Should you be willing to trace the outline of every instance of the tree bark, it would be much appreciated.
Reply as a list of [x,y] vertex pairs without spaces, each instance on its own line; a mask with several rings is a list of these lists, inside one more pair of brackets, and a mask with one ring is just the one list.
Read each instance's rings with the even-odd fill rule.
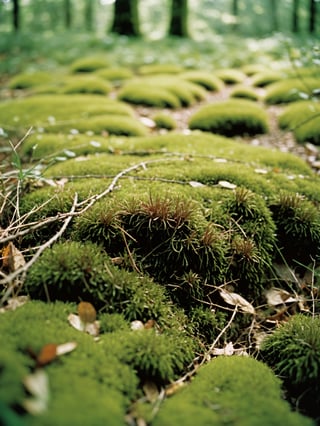
[[86,28],[88,31],[92,31],[94,26],[94,22],[93,24],[94,18],[94,0],[85,0],[85,6],[84,10],[85,16],[84,15],[85,20],[85,24]]
[[65,26],[68,29],[70,29],[72,24],[72,11],[71,13],[72,1],[70,0],[64,0],[64,2]]
[[309,7],[309,31],[310,33],[314,33],[316,29],[316,6],[317,8],[316,1],[314,0],[310,0]]
[[293,0],[292,19],[292,31],[296,33],[299,32],[299,0]]
[[278,8],[277,10],[278,1],[276,0],[270,0],[271,14],[271,25],[272,31],[278,31],[279,27],[278,16]]
[[239,10],[239,5],[238,0],[232,0],[231,9],[231,13],[234,17],[234,23],[232,25],[233,29],[237,29],[239,25],[238,26]]
[[169,30],[169,35],[173,36],[184,37],[189,37],[188,26],[188,0],[172,0],[171,7],[170,19]]
[[20,5],[19,0],[13,0],[13,27],[15,31],[18,31],[20,28]]
[[112,26],[111,31],[118,34],[130,36],[140,36],[140,31],[138,7],[138,0],[116,0],[114,6],[114,17]]

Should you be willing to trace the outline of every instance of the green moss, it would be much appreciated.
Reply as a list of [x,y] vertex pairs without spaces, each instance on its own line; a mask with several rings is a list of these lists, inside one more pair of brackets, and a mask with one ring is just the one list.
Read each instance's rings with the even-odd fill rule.
[[288,404],[282,400],[281,395],[280,382],[266,366],[252,358],[242,357],[219,357],[200,369],[198,374],[190,384],[165,401],[152,423],[153,426],[168,426],[182,424],[187,426],[197,424],[201,426],[226,424],[239,425],[255,425],[260,424],[277,425],[283,423],[293,426],[313,424],[312,422],[296,413],[292,413]]
[[259,96],[255,90],[249,87],[240,85],[237,85],[230,93],[230,97],[233,98],[242,98],[250,100],[255,101],[259,99]]
[[144,65],[139,68],[138,71],[141,75],[160,74],[177,74],[184,70],[181,66],[174,64],[147,64],[149,65]]
[[8,85],[10,89],[29,89],[38,86],[50,83],[53,81],[53,76],[48,73],[39,71],[40,72],[26,73],[22,73],[15,76],[11,78]]
[[176,128],[177,124],[173,116],[165,113],[162,113],[160,112],[152,116],[153,121],[156,123],[157,128],[163,129],[172,130]]
[[75,95],[71,96],[65,95],[44,95],[42,96],[35,96],[23,99],[13,100],[1,103],[0,108],[0,124],[2,128],[8,131],[25,131],[32,126],[36,128],[42,128],[46,126],[62,123],[66,124],[70,122],[70,129],[74,124],[72,123],[85,119],[113,113],[130,116],[133,116],[133,110],[126,104],[100,96],[94,95]]
[[106,95],[110,92],[112,88],[111,84],[102,79],[97,76],[75,76],[69,79],[65,85],[61,88],[61,93],[66,94],[91,94]]
[[208,131],[221,134],[228,136],[248,134],[254,135],[260,133],[266,133],[268,129],[267,115],[261,107],[253,102],[246,100],[235,99],[231,100],[220,102],[203,106],[195,113],[190,117],[189,124],[190,129],[199,129],[204,131]]
[[280,192],[277,198],[271,203],[269,207],[272,213],[277,229],[277,244],[282,255],[288,262],[297,261],[303,265],[307,265],[319,256],[318,249],[320,245],[320,213],[318,208],[311,202],[298,194]]
[[247,64],[242,67],[242,71],[247,75],[250,76],[252,76],[261,72],[267,71],[268,70],[265,65],[260,64],[256,64],[252,63],[254,64]]
[[284,381],[285,387],[293,404],[306,414],[316,418],[319,414],[318,410],[320,401],[320,319],[301,315],[294,315],[288,322],[281,326],[264,340],[261,349],[261,354],[264,360]]
[[243,82],[246,77],[246,76],[241,70],[233,69],[220,69],[222,70],[218,70],[214,71],[214,74],[225,83],[228,84],[239,84]]
[[95,76],[96,75],[101,78],[115,83],[132,78],[134,74],[133,73],[129,68],[125,67],[110,67],[101,69],[95,72]]
[[298,78],[286,79],[285,81],[281,81],[268,85],[264,99],[267,104],[274,104],[287,103],[296,101],[312,97],[312,92],[320,87],[320,80],[317,78],[311,77],[307,77],[303,79]]
[[176,96],[168,90],[163,88],[151,87],[146,87],[140,84],[128,84],[122,88],[118,94],[118,99],[124,101],[134,104],[140,104],[150,106],[177,108],[181,106],[181,104],[178,97]]
[[105,55],[100,55],[102,56],[91,56],[80,58],[74,61],[70,66],[71,71],[72,73],[91,72],[96,71],[96,70],[108,67],[109,64],[107,59]]
[[253,86],[260,87],[264,87],[281,80],[284,78],[284,74],[282,72],[276,71],[267,70],[267,71],[260,72],[254,75],[252,82]]
[[[24,414],[19,410],[20,417],[28,424],[41,425],[70,424],[81,425],[89,412],[93,424],[102,425],[106,423],[113,425],[124,424],[124,416],[131,400],[136,396],[138,383],[136,375],[132,368],[121,362],[117,359],[117,352],[107,349],[108,341],[96,343],[91,336],[73,329],[68,323],[67,316],[74,311],[75,306],[60,303],[50,304],[39,302],[29,302],[17,310],[1,314],[0,331],[4,339],[1,352],[7,353],[7,357],[1,357],[2,369],[0,376],[1,385],[6,385],[6,395],[2,401],[16,410],[28,396],[23,387],[22,379],[31,372],[35,362],[29,354],[31,350],[37,354],[43,346],[49,343],[62,344],[72,341],[77,342],[77,347],[72,353],[64,355],[45,367],[45,372],[48,376],[49,382],[49,400],[47,408],[42,414],[35,416]],[[10,379],[5,375],[11,370]],[[14,327],[15,333],[10,332]]]
[[223,87],[224,85],[221,79],[218,78],[218,77],[211,73],[203,71],[193,70],[195,71],[186,71],[178,76],[182,78],[197,84],[204,87],[206,90],[215,91],[220,91]]
[[317,102],[309,101],[301,101],[297,102],[294,102],[285,108],[279,117],[279,126],[284,129],[292,130],[298,143],[310,142],[320,146],[320,122],[319,118],[320,114],[320,106]]

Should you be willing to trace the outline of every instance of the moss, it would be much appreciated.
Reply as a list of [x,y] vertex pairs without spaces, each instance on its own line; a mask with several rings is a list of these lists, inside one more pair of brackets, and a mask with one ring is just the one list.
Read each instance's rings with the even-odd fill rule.
[[304,413],[316,418],[319,414],[318,410],[320,401],[320,319],[306,316],[300,314],[294,316],[286,323],[281,326],[264,340],[261,349],[261,354],[263,359],[284,381],[285,387],[293,404],[299,408]]
[[76,60],[70,65],[71,72],[74,73],[84,73],[96,71],[96,70],[108,67],[109,64],[107,59],[106,56],[102,55],[100,56],[93,56],[83,57]]
[[100,96],[94,95],[45,95],[41,96],[33,96],[28,98],[13,100],[1,103],[0,108],[1,126],[6,130],[10,132],[25,131],[32,126],[40,129],[46,126],[62,123],[66,125],[69,121],[71,127],[73,123],[85,119],[113,113],[130,116],[133,116],[133,110],[126,104]]
[[254,64],[249,63],[251,64],[247,64],[242,67],[242,71],[248,76],[252,76],[261,72],[267,71],[266,66],[261,64]]
[[190,129],[199,129],[204,131],[208,131],[225,135],[230,136],[248,134],[252,135],[260,133],[266,133],[268,129],[267,116],[264,110],[258,105],[253,102],[246,100],[235,99],[231,100],[220,102],[203,106],[195,113],[190,117],[189,124]]
[[214,71],[214,74],[225,83],[228,84],[239,84],[243,82],[246,76],[241,70],[233,69],[220,69],[222,70],[218,70]]
[[270,84],[267,88],[264,99],[267,104],[275,104],[288,103],[312,97],[312,92],[317,89],[319,89],[320,83],[319,79],[310,77],[310,78],[301,79],[297,78],[288,79]]
[[[2,383],[6,385],[6,404],[17,410],[27,396],[22,385],[22,379],[31,372],[35,362],[29,354],[31,350],[37,354],[44,345],[49,343],[60,344],[72,341],[77,342],[77,348],[71,353],[61,357],[45,367],[45,371],[49,379],[49,388],[50,396],[47,409],[39,416],[23,415],[21,409],[17,412],[29,424],[41,425],[70,424],[81,425],[89,413],[94,424],[101,425],[107,423],[113,425],[124,424],[124,416],[131,400],[136,396],[138,381],[133,369],[118,360],[116,352],[107,349],[108,341],[97,344],[89,335],[80,332],[70,327],[67,321],[67,317],[73,310],[75,306],[60,303],[50,304],[39,302],[29,302],[17,310],[1,314],[0,330],[5,342],[2,346],[2,350],[8,354],[7,358],[1,357],[3,369],[0,375],[0,381],[7,378],[5,372],[14,366],[9,379]],[[14,327],[15,333],[10,332]]]
[[107,68],[100,69],[95,72],[96,73],[94,74],[103,79],[110,81],[114,83],[118,83],[128,79],[132,78],[134,74],[133,74],[132,70],[126,67],[109,67]]
[[160,112],[152,116],[153,121],[156,123],[157,128],[171,130],[175,129],[177,126],[177,124],[173,116],[165,113],[162,113]]
[[277,229],[277,244],[282,256],[290,263],[293,261],[298,262],[304,265],[308,265],[312,260],[318,258],[318,249],[320,245],[320,213],[318,208],[311,202],[298,194],[287,193],[282,191],[276,199],[270,203],[269,207],[272,213]]
[[177,74],[184,70],[181,66],[174,64],[147,64],[149,65],[144,65],[139,68],[138,71],[141,75],[160,74]]
[[264,87],[269,85],[275,82],[283,80],[284,76],[283,72],[267,70],[269,71],[265,71],[255,74],[252,80],[252,85],[256,87]]
[[320,106],[318,103],[311,101],[300,101],[298,102],[294,102],[285,108],[279,117],[279,126],[284,129],[292,130],[298,143],[310,142],[320,146],[320,122],[319,118],[320,112]]
[[150,106],[177,108],[181,106],[181,104],[178,97],[176,96],[168,90],[163,88],[149,87],[145,87],[139,84],[128,84],[119,91],[118,96],[118,100],[125,101],[134,104],[140,104]]
[[217,77],[213,74],[208,72],[195,70],[193,71],[186,71],[180,74],[179,77],[180,77],[204,87],[206,90],[215,91],[221,91],[224,85],[222,81]]
[[173,425],[179,424],[190,425],[199,424],[199,426],[228,424],[237,425],[252,425],[263,424],[274,425],[285,423],[292,426],[305,424],[309,425],[313,424],[310,420],[292,412],[288,404],[282,400],[281,395],[280,382],[273,374],[271,370],[261,363],[251,358],[243,357],[220,357],[213,360],[207,365],[200,368],[198,374],[190,384],[169,399],[165,400],[163,405],[152,422],[152,426]]
[[237,85],[230,93],[230,97],[233,98],[242,98],[250,100],[255,101],[259,99],[259,96],[255,90],[249,87],[240,85]]
[[53,76],[48,73],[39,71],[38,72],[28,73],[22,73],[15,76],[11,78],[8,85],[10,89],[28,89],[33,88],[37,86],[47,84],[53,82]]
[[62,88],[60,93],[67,94],[91,94],[106,95],[112,90],[112,85],[101,78],[95,76],[89,75],[91,76],[75,76],[69,79],[66,84]]

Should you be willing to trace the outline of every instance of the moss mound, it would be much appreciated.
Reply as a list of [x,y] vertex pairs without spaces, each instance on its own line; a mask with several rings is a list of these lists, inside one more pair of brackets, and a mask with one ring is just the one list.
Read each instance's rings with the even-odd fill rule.
[[96,70],[108,67],[109,65],[107,58],[103,55],[100,55],[96,56],[91,56],[80,58],[76,60],[70,65],[70,69],[72,73],[84,73],[96,71]]
[[189,125],[190,129],[198,129],[228,136],[242,135],[247,134],[252,135],[262,133],[266,133],[268,130],[267,116],[264,110],[258,105],[253,102],[246,100],[234,99],[201,107],[197,112],[192,115],[189,121]]
[[166,64],[152,64],[144,65],[138,68],[138,70],[139,74],[143,75],[162,74],[177,74],[183,71],[182,67],[176,64],[168,64],[164,63]]
[[273,71],[267,70],[269,71],[265,71],[257,73],[253,76],[252,81],[252,85],[256,87],[264,87],[276,82],[281,81],[284,77],[283,73],[278,71]]
[[296,315],[270,335],[264,341],[261,350],[262,358],[283,380],[292,403],[299,408],[302,412],[315,418],[319,415],[320,393],[320,319],[301,315]]
[[240,70],[235,69],[231,69],[227,68],[229,69],[223,69],[214,71],[214,74],[226,84],[239,84],[243,82],[246,77],[246,75]]
[[205,71],[195,70],[191,71],[184,71],[186,72],[180,74],[179,77],[183,77],[182,78],[197,84],[204,87],[206,90],[213,91],[220,91],[223,87],[224,86],[223,81],[213,74]]
[[126,67],[108,67],[110,68],[105,68],[97,70],[94,74],[101,78],[112,82],[115,83],[119,83],[125,80],[132,78],[134,74],[133,74],[132,70]]
[[310,142],[316,145],[320,145],[320,122],[319,118],[320,114],[320,107],[319,103],[311,101],[300,101],[298,102],[294,102],[285,108],[279,117],[279,124],[281,128],[291,130],[293,131],[296,139],[299,143]]
[[242,98],[254,101],[256,101],[259,99],[259,95],[257,93],[253,88],[241,85],[237,85],[230,93],[230,97],[233,98]]
[[312,77],[307,77],[303,79],[297,78],[288,79],[284,81],[280,81],[269,85],[267,88],[264,100],[269,104],[275,104],[288,103],[301,100],[307,98],[311,98],[313,95],[313,91],[318,90],[320,86],[320,79]]
[[291,412],[290,406],[281,399],[281,393],[280,382],[266,366],[251,358],[239,357],[223,357],[212,360],[208,365],[201,368],[198,374],[190,385],[180,391],[171,398],[166,400],[153,421],[151,425],[158,426],[183,424],[192,426],[195,421],[202,426],[228,424],[237,425],[280,424],[284,422],[289,425],[312,425],[311,421],[296,413]]
[[159,112],[160,113],[155,114],[152,118],[154,121],[157,127],[157,128],[171,130],[175,129],[177,127],[177,123],[173,116],[172,116],[168,114]]
[[28,89],[53,82],[53,76],[48,73],[39,71],[38,72],[28,73],[22,73],[17,75],[10,79],[8,86],[11,89]]
[[69,81],[65,84],[61,90],[61,93],[66,94],[91,94],[106,95],[112,90],[112,85],[101,78],[95,76],[89,75],[91,76],[75,76],[69,79]]

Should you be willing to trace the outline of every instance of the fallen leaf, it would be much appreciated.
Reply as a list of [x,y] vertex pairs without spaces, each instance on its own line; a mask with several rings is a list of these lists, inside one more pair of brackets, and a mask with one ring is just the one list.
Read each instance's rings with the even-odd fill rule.
[[49,343],[42,347],[41,351],[40,352],[37,357],[37,366],[40,367],[44,366],[52,362],[57,356],[57,345],[55,344]]
[[288,292],[285,290],[276,288],[272,288],[268,290],[265,293],[268,305],[275,306],[282,304],[298,302],[301,302],[305,299],[301,296],[298,296],[294,297]]
[[0,313],[3,313],[7,311],[11,311],[16,309],[24,304],[28,301],[29,301],[29,297],[24,295],[20,296],[17,296],[10,298],[7,300],[7,304],[2,308],[0,308]]
[[222,180],[218,182],[218,185],[223,188],[230,189],[234,189],[238,186],[234,184],[227,181]]
[[69,314],[68,317],[68,321],[70,325],[79,331],[85,332],[95,337],[99,335],[100,325],[99,321],[95,321],[92,323],[86,323],[81,320],[80,316],[79,316],[75,314]]
[[57,345],[56,350],[57,356],[60,356],[69,353],[74,350],[77,346],[77,343],[75,342],[68,342],[63,344]]
[[225,345],[225,347],[221,349],[217,348],[214,348],[212,352],[213,355],[220,355],[229,356],[233,355],[235,351],[233,346],[232,342],[229,342],[229,343]]
[[49,381],[47,375],[43,369],[36,369],[35,372],[29,375],[24,378],[23,383],[26,389],[31,395],[31,397],[24,400],[22,404],[26,411],[34,415],[38,415],[46,411],[48,405],[49,399]]
[[255,310],[253,306],[245,299],[237,293],[233,293],[221,288],[220,290],[220,294],[224,301],[229,304],[234,306],[238,306],[241,310],[241,311],[246,313],[255,314]]
[[2,267],[10,272],[10,273],[15,271],[24,266],[26,262],[25,261],[24,257],[20,251],[16,248],[12,242],[9,242],[8,245],[3,248],[1,253],[2,257]]
[[203,183],[195,181],[189,181],[189,185],[192,187],[196,188],[197,187],[204,187],[205,185]]

